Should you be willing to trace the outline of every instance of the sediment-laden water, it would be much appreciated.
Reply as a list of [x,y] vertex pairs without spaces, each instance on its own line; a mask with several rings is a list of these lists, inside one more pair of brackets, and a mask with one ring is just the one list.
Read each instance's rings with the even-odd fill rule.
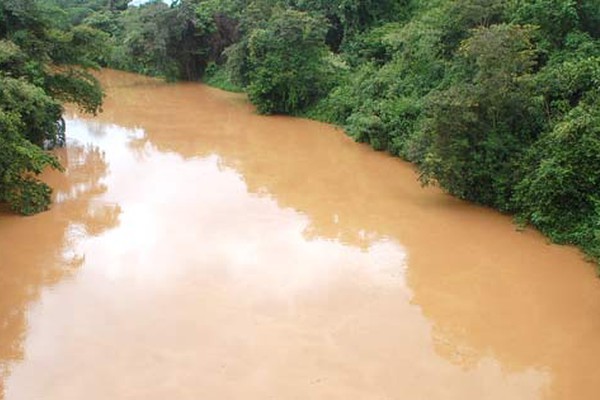
[[534,231],[518,232],[509,217],[456,200],[434,188],[421,188],[411,165],[351,141],[342,132],[327,125],[299,119],[256,116],[243,97],[195,84],[167,84],[130,74],[104,70],[101,77],[108,91],[104,112],[94,119],[71,110],[67,116],[69,145],[59,153],[67,172],[46,174],[43,178],[55,188],[55,203],[49,212],[26,218],[0,212],[0,399],[11,400],[269,400],[448,400],[535,400],[539,399],[592,400],[600,398],[600,288],[594,269],[575,249],[552,245]]

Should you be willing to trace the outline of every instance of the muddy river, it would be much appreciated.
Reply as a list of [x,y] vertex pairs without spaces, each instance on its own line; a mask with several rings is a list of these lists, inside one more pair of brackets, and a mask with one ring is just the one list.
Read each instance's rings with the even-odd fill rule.
[[27,218],[0,212],[0,400],[477,400],[600,400],[600,283],[593,268],[574,248],[552,245],[535,231],[517,232],[511,218],[455,199],[434,188],[421,188],[411,165],[353,142],[334,127],[306,120],[255,115],[242,96],[195,84],[168,84],[131,74],[108,71],[101,73],[108,93],[103,113],[94,119],[71,110],[67,115],[68,147],[58,152],[66,171],[43,176],[55,189],[52,210]]

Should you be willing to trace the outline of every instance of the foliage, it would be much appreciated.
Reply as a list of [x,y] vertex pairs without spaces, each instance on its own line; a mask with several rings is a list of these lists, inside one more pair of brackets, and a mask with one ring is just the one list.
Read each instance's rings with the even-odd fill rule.
[[453,72],[453,81],[448,88],[433,92],[429,96],[423,137],[427,149],[424,159],[417,161],[422,173],[421,178],[424,183],[436,182],[458,197],[478,202],[505,210],[510,210],[510,200],[517,175],[522,149],[531,144],[536,138],[534,134],[538,128],[541,103],[532,92],[532,70],[535,65],[535,52],[530,39],[532,28],[515,25],[494,25],[476,29],[470,38],[463,42]]
[[51,188],[35,178],[47,167],[61,169],[60,165],[55,157],[46,152],[44,148],[65,145],[65,130],[62,114],[63,110],[61,101],[77,103],[85,112],[95,113],[101,105],[102,93],[98,82],[92,75],[85,71],[84,67],[95,67],[98,54],[105,50],[106,34],[86,25],[72,26],[60,18],[61,13],[55,1],[9,0],[0,3],[0,202],[7,202],[14,211],[28,215],[46,210],[50,202]]
[[228,2],[189,0],[182,0],[170,7],[161,1],[153,1],[137,7],[132,7],[120,13],[109,13],[105,11],[90,15],[85,21],[111,35],[113,47],[112,55],[105,60],[106,65],[135,72],[164,77],[171,80],[179,79],[194,80],[198,79],[203,75],[208,63],[221,60],[223,50],[238,39],[237,22],[224,12],[234,12],[233,6]]
[[51,191],[48,186],[34,179],[33,175],[40,174],[46,167],[61,168],[57,160],[24,137],[21,132],[24,128],[24,123],[17,112],[7,112],[0,108],[0,202],[7,202],[15,212],[19,212],[26,215],[30,215],[47,209],[50,202]]
[[600,102],[596,97],[595,101],[586,101],[574,108],[555,126],[553,130],[545,135],[530,149],[523,179],[516,187],[515,201],[519,203],[521,220],[533,223],[554,240],[563,243],[575,244],[581,246],[593,257],[600,259],[600,167]]
[[248,42],[249,55],[248,60],[250,68],[248,91],[249,97],[261,113],[295,113],[303,109],[317,98],[327,86],[327,66],[324,60],[326,49],[324,41],[326,30],[325,22],[304,12],[287,9],[276,9],[266,28],[253,30],[250,34]]
[[560,46],[567,34],[575,29],[579,22],[579,16],[577,10],[577,0],[530,0],[526,1],[518,0],[513,0],[510,5],[510,9],[508,12],[513,22],[518,23],[524,23],[536,25],[543,31],[545,39],[549,40],[554,46]]
[[239,85],[235,84],[230,78],[227,72],[224,68],[220,68],[216,63],[211,63],[207,66],[203,80],[208,85],[215,87],[231,92],[243,92],[243,88]]
[[346,43],[351,42],[355,39],[362,40],[358,36],[370,28],[386,22],[402,20],[410,13],[410,0],[404,0],[293,0],[287,2],[287,6],[307,12],[319,12],[329,21],[329,28],[326,38],[326,42],[332,50],[337,52]]

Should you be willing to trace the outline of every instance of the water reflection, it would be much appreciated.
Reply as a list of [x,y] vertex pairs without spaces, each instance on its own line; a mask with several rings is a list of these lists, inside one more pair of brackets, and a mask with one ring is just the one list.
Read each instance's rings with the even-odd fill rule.
[[[71,118],[68,132],[81,143],[94,143],[110,168],[101,180],[103,192],[92,197],[100,212],[89,206],[74,212],[112,221],[114,229],[97,231],[68,223],[63,236],[73,238],[68,248],[79,268],[75,277],[54,286],[30,309],[25,361],[14,365],[7,380],[7,399],[201,398],[422,399],[594,399],[600,352],[600,294],[592,271],[572,249],[549,246],[534,232],[516,233],[509,220],[490,211],[472,207],[416,184],[412,170],[398,161],[356,145],[330,127],[306,121],[255,116],[240,97],[196,85],[162,85],[149,79],[107,71],[103,77],[111,90],[103,115],[94,122]],[[64,268],[65,254],[53,259]],[[69,200],[72,187],[61,190]],[[61,202],[49,214],[61,209]]]
[[[52,212],[26,218],[7,213],[0,213],[0,324],[0,376],[6,376],[9,366],[25,357],[23,345],[28,330],[27,311],[34,301],[38,301],[42,290],[51,287],[76,271],[83,262],[83,255],[73,251],[76,238],[89,235],[98,235],[118,224],[118,207],[101,202],[97,198],[107,189],[101,181],[107,172],[107,166],[104,156],[97,147],[82,145],[71,142],[68,147],[57,152],[66,173],[48,172],[44,178],[55,188],[55,204]],[[98,217],[98,212],[111,214],[111,218]],[[3,379],[0,379],[0,393],[3,393]]]
[[[215,154],[184,158],[178,153],[160,151],[150,142],[139,145],[144,135],[109,124],[97,136],[85,120],[68,120],[70,136],[81,143],[93,143],[96,154],[102,154],[111,171],[101,179],[103,204],[118,204],[119,224],[97,235],[81,225],[81,219],[72,222],[66,235],[78,237],[69,245],[73,253],[83,255],[77,275],[54,286],[29,308],[29,330],[23,339],[27,357],[13,365],[6,380],[6,399],[132,398],[157,399],[174,396],[180,399],[194,399],[206,392],[212,398],[264,398],[269,392],[279,398],[288,398],[301,390],[312,398],[385,398],[404,391],[412,398],[536,398],[548,377],[535,369],[508,373],[492,358],[486,358],[464,371],[436,355],[431,336],[431,326],[418,307],[410,304],[412,295],[405,282],[406,250],[394,239],[361,233],[358,237],[362,247],[317,234],[307,213],[281,205],[269,192],[251,193],[244,177]],[[441,387],[414,385],[420,376],[435,376]],[[61,190],[63,202],[86,191]],[[74,156],[73,169],[86,163]],[[65,265],[64,256],[53,261]],[[95,215],[88,206],[85,216]],[[107,221],[116,221],[109,211]]]
[[[509,218],[458,201],[433,190],[420,188],[411,168],[397,160],[356,145],[330,127],[312,122],[254,115],[241,97],[194,85],[136,87],[136,89],[114,87],[109,103],[127,104],[125,108],[111,107],[111,113],[102,117],[126,126],[144,126],[149,140],[161,150],[175,152],[187,158],[203,154],[220,154],[224,164],[243,172],[249,191],[255,193],[272,193],[280,206],[299,210],[310,217],[311,223],[304,233],[313,237],[333,238],[365,249],[370,241],[388,237],[398,240],[409,252],[408,283],[413,292],[412,300],[433,323],[434,346],[438,353],[457,365],[472,365],[491,356],[509,370],[522,371],[532,367],[547,372],[552,378],[548,398],[596,398],[596,379],[600,374],[600,344],[593,338],[600,335],[600,294],[593,270],[574,249],[547,245],[546,240],[534,232],[517,233]],[[109,81],[122,82],[122,75],[108,72]]]

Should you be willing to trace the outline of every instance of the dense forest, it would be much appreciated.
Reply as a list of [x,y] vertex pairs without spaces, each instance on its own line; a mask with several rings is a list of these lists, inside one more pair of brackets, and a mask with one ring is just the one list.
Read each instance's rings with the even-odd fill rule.
[[15,210],[28,214],[47,208],[50,190],[33,177],[47,166],[61,168],[43,149],[64,142],[64,126],[60,119],[62,101],[78,102],[85,111],[96,112],[101,104],[101,90],[86,68],[105,66],[177,80],[201,80],[228,90],[245,91],[259,113],[301,115],[343,126],[353,138],[416,164],[422,184],[435,184],[455,196],[515,215],[519,224],[535,226],[556,242],[579,245],[592,259],[600,260],[600,2],[593,0],[178,0],[169,5],[157,0],[134,7],[121,0],[1,0],[0,11],[0,201],[8,202]]

